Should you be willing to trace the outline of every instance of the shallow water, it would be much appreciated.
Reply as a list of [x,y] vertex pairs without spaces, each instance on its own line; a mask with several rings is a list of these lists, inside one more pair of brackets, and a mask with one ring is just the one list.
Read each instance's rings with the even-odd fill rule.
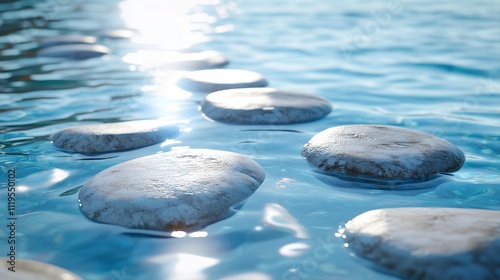
[[[16,169],[17,256],[51,263],[72,271],[86,279],[216,279],[245,275],[252,279],[394,279],[390,276],[371,269],[354,257],[335,234],[348,220],[365,211],[383,207],[434,206],[500,210],[500,3],[496,1],[334,1],[324,0],[226,1],[200,6],[189,11],[189,17],[177,17],[190,7],[152,1],[77,1],[47,0],[1,2],[0,7],[0,129],[3,209],[7,208],[6,195],[7,170]],[[220,149],[248,155],[262,165],[267,175],[265,182],[234,216],[210,226],[191,237],[168,238],[162,233],[139,231],[89,221],[80,213],[77,197],[78,187],[101,170],[123,161],[181,147]],[[361,183],[334,179],[314,172],[300,154],[302,146],[315,134],[331,126],[361,123],[393,125],[431,133],[457,145],[467,156],[464,168],[452,175],[442,175],[418,190],[396,191],[364,188]],[[227,67],[251,70],[263,74],[273,87],[316,94],[329,99],[335,108],[330,115],[316,122],[295,125],[245,126],[214,123],[201,116],[197,108],[204,95],[186,92],[171,86],[178,74],[128,64],[122,60],[127,54],[144,50],[164,50],[189,47],[191,51],[217,50],[232,61]],[[48,136],[69,125],[156,118],[165,118],[181,124],[182,133],[171,141],[137,150],[93,156],[66,153],[53,149]],[[35,57],[38,38],[70,33],[98,36],[102,29],[130,28],[145,36],[126,40],[99,40],[114,52],[110,56],[82,61]],[[5,252],[6,229],[1,227],[1,253]],[[2,220],[6,221],[7,211],[1,210]]]

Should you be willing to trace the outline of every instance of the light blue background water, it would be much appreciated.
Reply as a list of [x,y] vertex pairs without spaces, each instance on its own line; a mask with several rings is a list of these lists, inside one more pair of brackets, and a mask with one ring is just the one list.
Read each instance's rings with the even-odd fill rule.
[[[266,76],[272,87],[318,94],[331,100],[335,109],[327,118],[311,123],[283,126],[238,126],[211,122],[201,117],[197,107],[203,97],[200,93],[179,101],[161,86],[170,81],[170,75],[153,71],[133,71],[120,59],[127,53],[156,47],[124,41],[100,41],[114,50],[111,56],[79,62],[37,58],[35,39],[65,33],[96,35],[104,28],[124,28],[116,1],[19,1],[0,5],[1,18],[0,97],[2,200],[1,220],[6,221],[6,169],[15,168],[17,172],[18,256],[59,265],[89,279],[218,279],[253,272],[252,279],[393,279],[371,269],[354,257],[335,234],[348,220],[365,211],[383,207],[434,206],[500,210],[500,79],[500,1],[343,1],[323,0],[227,1],[195,10],[213,17],[213,22],[199,24],[198,33],[206,35],[209,40],[194,46],[193,50],[217,49],[231,60],[229,67],[256,71]],[[261,164],[268,174],[265,182],[234,216],[206,228],[207,237],[162,238],[139,234],[133,230],[91,222],[80,213],[76,193],[60,195],[76,188],[101,170],[129,159],[185,146],[226,150],[248,155]],[[329,182],[315,174],[300,155],[301,148],[313,135],[331,126],[360,123],[393,125],[431,133],[457,145],[468,156],[464,166],[458,173],[428,183],[429,188],[416,191],[390,191],[356,188],[349,182]],[[52,148],[47,136],[63,128],[75,124],[156,118],[161,117],[180,122],[184,130],[175,141],[138,150],[92,157],[63,153]],[[26,29],[34,14],[41,17],[40,26]],[[1,227],[1,254],[5,252],[5,228]]]

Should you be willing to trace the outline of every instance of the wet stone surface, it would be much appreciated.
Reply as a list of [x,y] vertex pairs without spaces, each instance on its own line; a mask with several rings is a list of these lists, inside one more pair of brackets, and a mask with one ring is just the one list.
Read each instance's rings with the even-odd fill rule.
[[68,152],[75,152],[83,154],[95,154],[135,149],[148,146],[165,141],[166,139],[175,137],[179,132],[179,126],[166,121],[156,120],[141,120],[139,121],[134,121],[114,123],[82,125],[71,127],[61,130],[50,137],[55,147]]
[[207,70],[203,70],[188,72],[177,81],[177,85],[182,88],[191,91],[209,93],[227,89],[257,87],[265,87],[268,83],[266,79],[261,75],[252,71],[236,69],[211,69]]
[[323,118],[331,112],[332,108],[329,101],[321,97],[309,94],[282,91],[271,88],[243,88],[219,91],[209,94],[201,106],[201,112],[207,117],[213,120],[227,123],[240,124],[288,124],[308,122],[314,121]]
[[446,173],[458,171],[464,163],[465,155],[454,145],[444,140],[426,133],[397,127],[377,125],[348,125],[329,128],[317,134],[303,147],[302,154],[310,163],[322,172],[332,175],[347,176],[357,176],[363,178],[378,180],[413,181],[425,181],[440,173]]
[[100,222],[134,228],[168,231],[182,230],[187,231],[194,231],[232,215],[231,208],[241,203],[251,195],[263,182],[265,177],[264,171],[260,165],[248,157],[229,152],[215,150],[197,149],[185,149],[144,157],[122,163],[102,171],[86,182],[80,191],[79,196],[82,211],[88,218]]
[[373,262],[376,266],[390,273],[406,279],[500,279],[500,273],[500,215],[499,211],[475,209],[451,208],[422,208],[401,208],[379,209],[366,212],[354,218],[346,224],[345,229],[341,229],[338,236],[343,236],[349,248],[359,256]]

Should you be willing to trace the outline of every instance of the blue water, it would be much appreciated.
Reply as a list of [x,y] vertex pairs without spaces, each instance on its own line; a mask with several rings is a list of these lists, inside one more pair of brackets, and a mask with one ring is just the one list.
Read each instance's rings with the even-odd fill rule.
[[[6,223],[7,169],[16,169],[17,256],[59,265],[87,279],[222,279],[233,275],[247,279],[395,279],[371,268],[353,256],[335,234],[350,218],[369,210],[388,207],[433,206],[500,210],[500,2],[492,0],[468,1],[397,1],[343,1],[323,0],[225,1],[203,5],[189,11],[189,17],[174,17],[184,11],[173,1],[82,1],[47,0],[1,2],[0,7],[0,138],[2,179],[0,217]],[[262,165],[267,175],[265,182],[234,216],[206,228],[195,236],[179,238],[164,238],[161,233],[138,231],[89,221],[78,211],[77,188],[101,170],[127,160],[171,149],[176,147],[220,149],[248,155]],[[465,166],[452,176],[429,182],[426,189],[408,191],[392,191],[361,188],[353,182],[340,182],[317,175],[300,155],[301,148],[313,135],[331,126],[362,123],[393,125],[430,133],[457,145],[467,156]],[[188,47],[190,51],[217,50],[232,60],[228,67],[257,71],[269,79],[271,87],[313,93],[328,98],[334,106],[333,112],[324,119],[310,123],[282,126],[240,126],[211,122],[201,116],[197,108],[204,95],[190,93],[171,87],[177,74],[127,64],[122,57],[141,50],[165,50]],[[156,118],[170,119],[182,125],[182,132],[175,140],[137,150],[91,157],[54,150],[48,136],[69,125]],[[145,36],[129,40],[99,40],[113,51],[111,56],[83,61],[36,57],[37,39],[68,33],[98,36],[102,29],[130,28]],[[6,254],[6,227],[1,227],[0,253]]]

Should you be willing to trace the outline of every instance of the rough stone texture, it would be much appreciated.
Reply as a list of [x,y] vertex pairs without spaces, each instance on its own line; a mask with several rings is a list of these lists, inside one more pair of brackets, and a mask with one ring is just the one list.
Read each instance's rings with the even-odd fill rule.
[[72,34],[70,35],[62,35],[45,38],[40,40],[39,43],[39,48],[46,48],[54,46],[62,45],[75,44],[95,44],[97,40],[96,41],[96,37]]
[[461,168],[465,160],[464,154],[454,145],[442,139],[425,133],[397,127],[374,125],[346,125],[327,129],[317,134],[303,147],[302,154],[309,162],[327,174],[336,175],[358,176],[386,180],[409,180],[424,181],[442,172],[455,172]]
[[179,127],[166,121],[156,120],[142,120],[138,121],[134,121],[114,123],[82,125],[75,126],[64,129],[50,136],[54,146],[60,149],[71,152],[76,152],[84,154],[93,154],[135,149],[159,143],[169,138],[175,137],[179,132]]
[[10,260],[6,258],[0,258],[0,279],[11,280],[31,280],[35,279],[40,280],[81,280],[83,279],[73,273],[66,270],[57,266],[37,261],[16,258],[15,265],[15,272],[9,271],[8,268],[12,266],[9,263]]
[[102,45],[86,44],[67,44],[65,45],[61,45],[44,48],[38,52],[38,56],[47,57],[52,57],[67,58],[79,60],[87,59],[104,56],[110,53],[110,49]]
[[330,113],[332,109],[331,105],[329,101],[321,97],[313,95],[300,93],[286,92],[271,88],[244,88],[219,91],[209,94],[201,106],[201,112],[211,119],[222,122],[238,124],[290,124],[314,121],[324,117]]
[[390,209],[380,209],[366,212],[349,221],[339,235],[345,237],[345,241],[352,250],[358,255],[373,262],[380,267],[405,279],[457,279],[500,279],[500,211],[452,208],[394,208]]
[[240,203],[251,195],[260,185],[264,181],[265,175],[264,170],[256,162],[245,156],[224,151],[191,149],[170,152],[139,158],[116,165],[99,173],[84,184],[80,191],[79,196],[82,212],[89,218],[99,222],[118,225],[127,227],[167,231],[183,230],[187,231],[196,230],[227,217],[230,212],[230,208]]
[[208,70],[203,70],[188,72],[183,77],[178,80],[177,85],[187,90],[208,93],[227,89],[257,87],[265,87],[268,83],[262,75],[248,70],[232,69],[210,69]]

